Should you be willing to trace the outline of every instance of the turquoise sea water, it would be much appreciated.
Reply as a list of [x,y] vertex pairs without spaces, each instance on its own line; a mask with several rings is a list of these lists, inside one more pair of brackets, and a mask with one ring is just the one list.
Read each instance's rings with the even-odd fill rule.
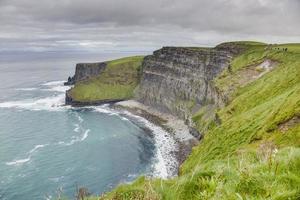
[[99,194],[112,188],[118,184],[131,181],[139,175],[144,174],[152,176],[168,177],[172,172],[174,165],[174,160],[166,161],[169,152],[173,151],[175,145],[162,129],[139,117],[123,112],[112,110],[107,106],[103,106],[80,108],[72,108],[64,105],[64,92],[69,87],[63,86],[63,80],[74,73],[74,66],[76,62],[86,62],[101,61],[124,56],[124,54],[83,55],[59,55],[51,54],[23,55],[0,55],[0,62],[0,191],[0,199],[24,200],[29,199],[53,199],[59,190],[69,197],[73,198],[77,187],[87,187],[93,194]]

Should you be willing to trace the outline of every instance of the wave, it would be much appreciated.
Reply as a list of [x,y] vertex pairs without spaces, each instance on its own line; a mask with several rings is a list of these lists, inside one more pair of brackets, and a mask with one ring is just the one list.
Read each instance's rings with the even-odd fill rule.
[[70,86],[63,86],[59,85],[61,86],[56,86],[46,89],[42,89],[46,91],[60,92],[64,92],[69,89],[70,89]]
[[83,122],[83,118],[81,117],[77,114],[78,119],[81,124]]
[[43,144],[41,145],[37,145],[32,149],[29,151],[29,154],[31,154],[37,151],[37,150],[46,146],[48,146],[48,144]]
[[40,85],[47,86],[51,86],[60,85],[64,85],[62,84],[66,81],[51,81],[47,82]]
[[80,128],[79,124],[75,124],[74,126],[76,127],[72,130],[75,132],[79,132]]
[[30,99],[19,101],[12,101],[4,102],[0,103],[0,108],[17,108],[22,109],[33,110],[38,111],[39,110],[58,111],[67,108],[65,105],[65,96],[66,95],[63,94],[59,95],[48,97],[37,99]]
[[[9,101],[0,103],[0,108],[15,108],[31,110],[41,110],[56,111],[63,110],[66,108],[70,108],[70,106],[65,106],[65,91],[69,89],[71,87],[69,86],[64,86],[62,85],[64,81],[52,81],[42,84],[43,85],[51,88],[46,89],[40,89],[42,90],[46,90],[53,91],[62,92],[62,94],[57,94],[50,96],[42,98],[36,99],[28,99],[16,101]],[[18,89],[27,90],[33,90],[38,88],[20,88]]]
[[119,113],[115,110],[109,108],[108,105],[104,105],[100,106],[93,106],[87,107],[92,109],[96,112],[98,112],[110,115],[118,115]]
[[28,158],[16,160],[10,162],[6,162],[6,165],[10,165],[8,166],[15,165],[21,165],[29,161],[30,161],[31,157],[29,156]]
[[49,145],[50,144],[38,144],[40,145],[35,145],[33,149],[32,149],[26,154],[30,155],[26,158],[22,159],[17,159],[10,162],[6,162],[6,165],[21,165],[25,163],[30,161],[32,154],[36,152],[38,149],[43,148]]
[[38,90],[38,88],[17,88],[14,90],[25,91],[29,91]]
[[90,132],[90,129],[87,129],[80,137],[76,136],[73,136],[71,141],[69,142],[67,142],[61,141],[56,144],[67,146],[70,146],[78,142],[82,142],[83,141],[88,137],[88,133]]
[[121,116],[120,115],[121,120],[126,121],[130,121],[128,118]]

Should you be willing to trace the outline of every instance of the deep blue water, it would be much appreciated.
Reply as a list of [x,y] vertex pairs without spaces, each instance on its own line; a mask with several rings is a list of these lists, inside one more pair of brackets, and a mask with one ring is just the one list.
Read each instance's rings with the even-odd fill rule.
[[[76,54],[57,55],[54,53],[40,54],[0,55],[0,162],[0,199],[24,200],[31,199],[53,199],[57,191],[62,189],[63,194],[73,198],[77,187],[87,187],[93,194],[99,194],[110,189],[120,183],[131,181],[138,175],[154,173],[155,169],[160,168],[161,173],[166,173],[157,157],[158,150],[156,146],[155,137],[143,128],[147,122],[135,117],[116,112],[105,106],[82,108],[73,108],[64,106],[64,93],[67,87],[63,86],[63,80],[74,73],[75,63],[101,61],[124,56],[129,54],[105,53],[100,55]],[[160,131],[157,127],[148,124],[148,128],[153,128],[151,132]]]

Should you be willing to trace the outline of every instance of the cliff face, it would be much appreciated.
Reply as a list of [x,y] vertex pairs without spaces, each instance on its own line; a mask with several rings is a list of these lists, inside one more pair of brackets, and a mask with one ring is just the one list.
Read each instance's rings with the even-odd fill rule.
[[184,119],[189,119],[191,114],[196,112],[203,106],[210,104],[214,105],[218,105],[222,104],[222,99],[213,85],[213,79],[224,69],[228,67],[230,61],[234,55],[238,54],[242,50],[231,46],[221,45],[210,49],[198,48],[165,47],[156,51],[152,55],[145,57],[142,67],[143,71],[139,89],[137,93],[137,100],[145,104],[157,108],[162,111],[170,113]]
[[80,63],[76,64],[75,74],[73,77],[69,77],[67,82],[65,82],[65,85],[72,85],[79,81],[85,80],[96,76],[98,75],[106,68],[107,64],[105,62],[101,62],[99,63]]

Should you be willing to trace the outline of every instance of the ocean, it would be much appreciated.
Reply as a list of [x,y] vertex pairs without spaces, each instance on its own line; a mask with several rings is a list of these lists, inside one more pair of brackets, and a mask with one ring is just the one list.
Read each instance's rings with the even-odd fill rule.
[[144,175],[165,178],[170,176],[173,163],[168,158],[175,147],[174,142],[163,129],[140,117],[132,115],[126,111],[119,111],[111,109],[108,105],[74,108],[64,105],[65,91],[70,87],[62,85],[67,77],[74,74],[76,62],[90,62],[103,61],[139,53],[103,53],[99,54],[87,53],[60,53],[48,52],[46,53],[13,53],[0,55],[0,165],[0,199],[14,200],[55,199],[59,192],[73,200],[77,187],[86,187],[92,193],[96,195],[110,190],[119,184],[131,182],[139,175]]

